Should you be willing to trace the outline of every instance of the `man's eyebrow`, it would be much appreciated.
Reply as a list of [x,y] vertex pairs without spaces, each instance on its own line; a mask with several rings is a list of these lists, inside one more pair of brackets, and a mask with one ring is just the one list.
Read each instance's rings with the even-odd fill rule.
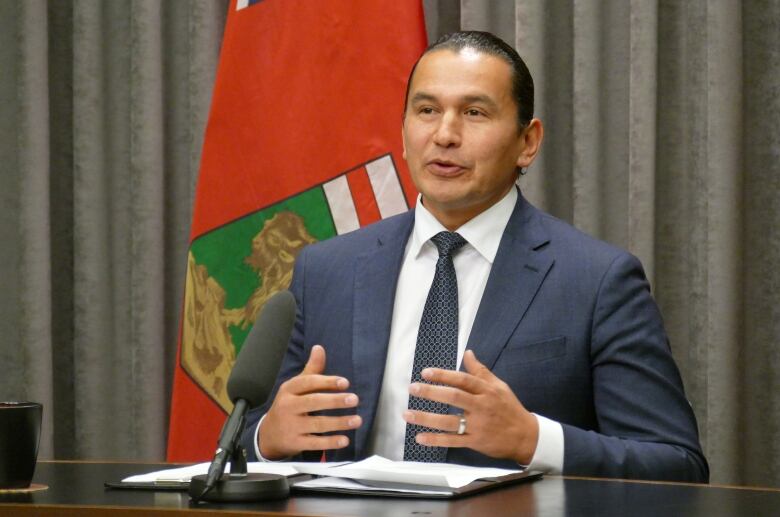
[[498,105],[496,103],[492,98],[486,95],[468,95],[463,97],[464,103],[471,104],[483,104],[492,109],[496,109]]
[[[476,94],[474,95],[466,95],[462,97],[462,102],[466,104],[482,104],[492,109],[497,109],[497,103],[490,97],[486,95]],[[432,94],[424,92],[417,92],[410,98],[410,103],[425,102],[435,102],[438,100],[436,96]]]
[[437,100],[435,96],[431,94],[424,92],[417,92],[410,98],[410,103],[413,103],[423,101],[427,101],[432,102]]

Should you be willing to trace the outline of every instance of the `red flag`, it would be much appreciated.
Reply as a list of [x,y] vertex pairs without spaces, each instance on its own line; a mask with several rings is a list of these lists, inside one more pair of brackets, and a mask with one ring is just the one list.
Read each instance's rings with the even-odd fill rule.
[[405,85],[411,67],[426,45],[422,5],[417,1],[373,0],[232,0],[227,21],[204,146],[193,217],[183,311],[175,375],[168,448],[168,461],[198,461],[210,458],[226,413],[232,407],[224,389],[236,356],[263,303],[272,293],[289,286],[294,255],[306,244],[345,232],[408,209],[417,195],[402,158],[401,123]]

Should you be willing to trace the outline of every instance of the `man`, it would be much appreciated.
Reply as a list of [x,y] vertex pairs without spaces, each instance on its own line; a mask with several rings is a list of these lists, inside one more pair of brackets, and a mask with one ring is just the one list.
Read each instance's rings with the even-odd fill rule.
[[544,136],[541,122],[533,117],[533,82],[523,62],[510,46],[488,33],[466,32],[446,36],[423,53],[410,76],[402,128],[404,155],[421,196],[415,210],[304,249],[297,259],[291,288],[299,305],[295,328],[269,404],[251,412],[243,441],[252,456],[275,460],[301,455],[305,459],[352,460],[376,453],[390,458],[515,467],[519,464],[551,473],[668,480],[708,481],[708,466],[699,446],[696,423],[668,346],[661,319],[638,260],[630,254],[589,237],[526,203],[515,186],[518,172],[532,164]]

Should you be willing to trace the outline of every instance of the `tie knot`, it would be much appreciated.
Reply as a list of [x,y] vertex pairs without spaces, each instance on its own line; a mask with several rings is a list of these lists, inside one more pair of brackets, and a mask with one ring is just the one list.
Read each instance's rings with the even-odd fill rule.
[[454,232],[442,231],[431,238],[432,242],[437,246],[440,257],[449,256],[455,251],[466,244],[466,240],[459,234]]

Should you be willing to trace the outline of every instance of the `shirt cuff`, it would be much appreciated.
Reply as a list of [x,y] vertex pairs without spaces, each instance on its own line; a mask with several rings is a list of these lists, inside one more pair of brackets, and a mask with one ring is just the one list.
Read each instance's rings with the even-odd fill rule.
[[534,413],[539,426],[539,433],[537,445],[533,458],[527,468],[531,470],[541,471],[548,474],[561,475],[563,468],[564,444],[563,430],[560,423]]
[[[266,415],[263,415],[259,421],[255,429],[254,436],[254,441],[253,439],[255,453],[257,458],[259,462],[273,462],[276,460],[271,460],[264,458],[260,452],[259,439],[259,430],[262,423]],[[283,460],[277,460],[280,461],[285,461]]]

